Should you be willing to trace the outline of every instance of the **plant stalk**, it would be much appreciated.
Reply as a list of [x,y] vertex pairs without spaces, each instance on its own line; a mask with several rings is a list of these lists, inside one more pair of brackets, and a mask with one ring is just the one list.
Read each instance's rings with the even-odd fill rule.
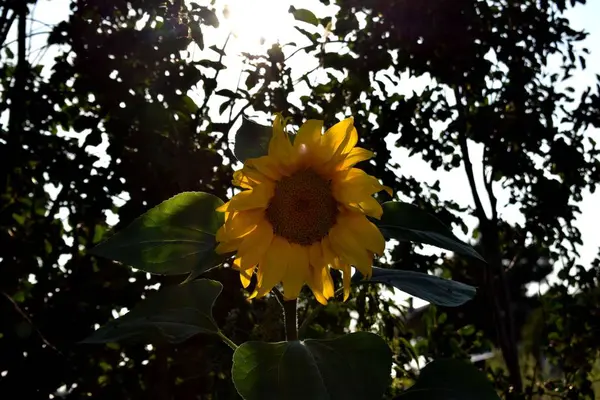
[[292,300],[284,300],[282,304],[283,308],[284,324],[285,325],[286,339],[288,341],[294,341],[298,340],[298,327],[297,304],[297,299]]

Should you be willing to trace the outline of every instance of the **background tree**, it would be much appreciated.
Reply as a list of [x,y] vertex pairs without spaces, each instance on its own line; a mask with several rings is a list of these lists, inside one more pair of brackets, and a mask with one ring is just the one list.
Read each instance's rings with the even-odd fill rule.
[[[353,115],[364,146],[376,152],[375,160],[364,167],[405,199],[435,214],[445,223],[466,230],[469,215],[478,221],[473,237],[490,265],[487,269],[473,261],[424,254],[406,243],[394,247],[383,267],[426,271],[452,277],[480,287],[477,298],[454,310],[433,307],[424,313],[419,326],[406,323],[408,310],[381,295],[374,287],[361,287],[347,303],[333,302],[321,308],[307,295],[300,314],[309,318],[303,329],[309,337],[332,337],[354,326],[386,335],[395,354],[396,377],[388,394],[390,399],[416,376],[406,365],[416,357],[464,357],[499,347],[507,369],[488,368],[499,390],[506,398],[528,398],[557,389],[563,398],[592,398],[591,375],[598,347],[594,339],[598,316],[585,311],[596,308],[598,266],[573,268],[582,239],[573,224],[582,191],[594,188],[599,178],[598,149],[583,132],[600,119],[597,88],[576,99],[562,82],[585,65],[585,53],[577,44],[586,37],[568,26],[565,1],[510,1],[438,0],[426,2],[337,0],[337,13],[317,19],[292,9],[305,43],[274,45],[264,54],[244,54],[246,67],[236,87],[223,87],[227,46],[213,46],[208,33],[219,26],[219,13],[209,2],[72,0],[69,19],[53,27],[47,43],[58,52],[54,64],[45,71],[28,50],[27,21],[36,1],[2,1],[0,15],[0,42],[5,43],[11,26],[17,27],[17,54],[4,51],[1,69],[3,128],[0,138],[1,179],[0,212],[0,397],[47,398],[61,388],[61,397],[215,399],[238,398],[230,379],[230,349],[209,338],[197,337],[179,346],[131,344],[90,347],[76,343],[123,308],[129,309],[159,283],[179,282],[182,278],[151,276],[89,256],[86,252],[109,234],[107,215],[117,214],[122,227],[150,207],[184,190],[203,190],[225,198],[231,186],[232,158],[228,136],[242,117],[283,110],[297,126],[306,118],[319,117],[329,126],[342,115]],[[278,307],[271,298],[247,304],[235,273],[225,267],[208,272],[210,277],[227,283],[215,310],[215,318],[233,340],[282,339]],[[464,208],[438,183],[421,183],[392,159],[399,150],[423,159],[434,171],[461,168],[469,181],[474,207]],[[535,331],[541,345],[530,351],[543,354],[563,372],[548,380],[539,366],[530,371],[522,365],[518,342],[530,308],[544,314]],[[526,297],[525,284],[542,281],[560,260],[563,281],[541,298]],[[422,92],[407,97],[398,91],[406,76],[432,78]],[[508,194],[508,203],[519,208],[524,224],[502,219],[498,193]],[[319,66],[296,74],[290,63],[301,54],[316,57]],[[560,73],[548,72],[549,59],[560,59]],[[478,185],[474,166],[483,163],[483,186]],[[401,133],[392,150],[384,140],[391,133]],[[472,159],[474,145],[483,147],[483,159]],[[194,56],[185,56],[188,49],[203,50]]]

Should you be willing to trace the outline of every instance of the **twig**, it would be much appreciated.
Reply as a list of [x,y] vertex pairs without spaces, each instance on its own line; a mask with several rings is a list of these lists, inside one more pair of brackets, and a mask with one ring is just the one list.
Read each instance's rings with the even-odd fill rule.
[[58,353],[64,355],[60,351],[47,340],[42,333],[33,322],[27,314],[16,302],[13,298],[3,291],[2,293],[8,301],[10,301],[13,306],[18,313],[31,325],[40,338],[44,344]]
[[[241,69],[239,74],[235,92],[236,95],[239,91],[240,85],[242,76],[244,71],[245,62],[244,60],[244,64]],[[234,106],[233,100],[232,98],[232,103],[230,107],[229,114],[229,120],[231,124],[231,119],[233,114],[233,110]]]
[[[200,114],[206,111],[208,103],[210,97],[214,92],[217,87],[217,80],[220,73],[221,69],[217,69],[214,76],[211,80],[214,86],[210,88],[210,90],[206,92],[206,96],[201,107],[198,108],[195,114],[195,120],[196,124],[195,129],[197,129],[200,116]],[[233,34],[234,33],[230,32],[229,33],[221,49],[219,56],[218,63],[222,63],[223,55],[224,57],[226,47],[229,41]]]

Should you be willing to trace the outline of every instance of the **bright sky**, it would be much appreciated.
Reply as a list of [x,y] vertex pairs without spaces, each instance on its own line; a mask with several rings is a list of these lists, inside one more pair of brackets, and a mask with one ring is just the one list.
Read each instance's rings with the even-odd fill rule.
[[[229,19],[223,21],[219,29],[207,28],[204,32],[207,45],[202,53],[198,48],[192,52],[191,58],[208,57],[217,58],[217,54],[207,48],[212,44],[222,48],[230,31],[235,35],[228,41],[224,63],[229,67],[220,73],[219,87],[235,90],[244,66],[240,52],[245,51],[250,52],[265,51],[275,40],[283,44],[293,42],[300,46],[310,43],[293,28],[293,19],[287,11],[291,3],[298,8],[312,9],[318,17],[335,14],[337,7],[324,5],[318,0],[293,1],[287,0],[216,0],[217,8],[221,8],[227,2],[229,6]],[[395,149],[392,158],[402,166],[401,174],[410,174],[420,181],[432,183],[436,180],[440,181],[442,198],[451,199],[463,205],[473,205],[466,176],[461,168],[450,172],[433,171],[418,157],[408,157],[407,151]],[[597,206],[600,202],[600,192],[585,195],[581,206],[582,213],[576,221],[584,239],[584,245],[581,249],[581,264],[586,266],[594,259],[600,246],[600,237],[596,232],[596,222],[600,220],[600,213]],[[590,34],[584,45],[593,51],[596,43],[600,43],[600,29],[597,23],[597,17],[600,13],[600,2],[596,1],[569,11],[567,15],[574,28],[587,30]],[[49,31],[48,25],[53,25],[68,17],[70,0],[41,0],[33,13],[34,22],[31,27],[31,33]],[[587,58],[588,69],[575,75],[569,83],[580,91],[585,87],[596,84],[595,74],[600,74],[600,52],[593,52]],[[31,41],[32,59],[42,60],[46,65],[50,65],[58,49],[45,49],[46,35],[38,34]],[[295,76],[299,76],[315,67],[317,63],[315,59],[300,52],[288,61]],[[506,206],[507,195],[496,188],[499,195],[500,215],[511,222],[523,221],[518,209]],[[425,78],[415,79],[407,76],[396,90],[409,96],[413,90],[420,91],[430,82]],[[479,188],[483,192],[481,166],[482,148],[471,144],[471,157],[474,161]],[[229,115],[219,116],[217,109],[224,99],[213,98],[209,104],[212,108],[212,117],[215,121],[226,119]],[[308,92],[308,86],[299,83],[297,99]],[[88,149],[97,154],[103,154],[107,144],[106,142],[97,147]],[[191,91],[190,96],[198,101],[202,100],[201,90]],[[316,80],[322,79],[323,73],[318,71],[310,77]],[[391,148],[397,135],[391,135],[386,141]],[[463,240],[469,238],[458,229],[454,233]],[[115,224],[118,218],[109,212],[108,221]],[[472,229],[475,224],[474,218],[466,221]],[[257,115],[259,120],[267,121],[268,115]],[[288,56],[295,47],[288,47],[284,52]],[[415,307],[426,303],[415,300]],[[598,132],[591,131],[586,134],[597,136]],[[330,45],[329,51],[335,51],[334,45]],[[64,218],[67,211],[63,209],[61,217]],[[14,30],[8,40],[15,38]],[[309,25],[305,25],[306,30],[314,29]],[[530,289],[537,292],[537,286]],[[266,40],[261,46],[261,38]],[[127,199],[126,193],[120,197]],[[50,192],[56,191],[49,187]]]

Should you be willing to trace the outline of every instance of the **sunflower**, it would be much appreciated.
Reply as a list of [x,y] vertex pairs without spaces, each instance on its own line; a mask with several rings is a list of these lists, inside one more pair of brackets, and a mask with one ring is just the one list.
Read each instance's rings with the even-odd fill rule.
[[383,207],[371,196],[384,189],[390,194],[392,190],[354,165],[374,156],[370,151],[357,147],[358,135],[351,118],[340,121],[323,134],[323,121],[309,119],[301,126],[292,143],[285,129],[286,121],[278,114],[273,125],[273,131],[268,148],[268,155],[247,160],[242,169],[234,172],[233,184],[244,189],[216,210],[225,213],[225,222],[217,233],[217,254],[236,252],[233,266],[240,271],[242,286],[248,287],[252,274],[256,271],[257,283],[251,298],[264,296],[277,284],[282,283],[284,297],[289,300],[297,298],[303,285],[307,283],[318,301],[324,304],[334,295],[334,286],[329,268],[340,270],[343,277],[344,301],[349,297],[351,266],[355,267],[366,277],[371,277],[373,256],[383,254],[385,241],[379,230],[366,216],[380,219]]

